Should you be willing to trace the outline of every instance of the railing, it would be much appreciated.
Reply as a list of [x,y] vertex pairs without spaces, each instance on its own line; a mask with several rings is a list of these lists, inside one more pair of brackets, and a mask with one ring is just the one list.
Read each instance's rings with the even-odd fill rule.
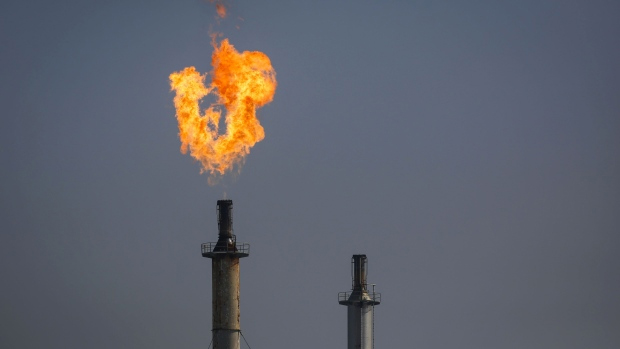
[[217,242],[209,242],[201,244],[201,251],[203,255],[211,254],[226,253],[233,253],[245,255],[249,255],[250,251],[250,243],[242,243],[234,242],[234,249],[231,244],[228,244],[217,246]]
[[[343,302],[348,301],[350,297],[352,292],[350,291],[348,292],[339,292],[338,295],[338,300],[339,302]],[[379,303],[381,302],[381,293],[379,293],[367,292],[368,295],[372,301]]]

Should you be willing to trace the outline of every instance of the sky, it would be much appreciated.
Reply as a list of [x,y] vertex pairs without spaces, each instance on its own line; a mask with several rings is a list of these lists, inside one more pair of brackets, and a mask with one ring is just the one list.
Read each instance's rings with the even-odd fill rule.
[[[219,21],[213,4],[206,1],[23,1],[7,0],[0,3],[0,279],[0,348],[207,348],[211,338],[211,262],[200,255],[200,243],[217,240],[216,201],[225,197],[234,201],[234,229],[238,241],[251,243],[250,257],[241,260],[241,329],[251,348],[346,348],[346,308],[338,304],[337,294],[351,288],[350,260],[353,253],[368,255],[368,279],[383,296],[375,314],[375,348],[589,348],[620,348],[620,64],[620,2],[599,0],[445,1],[414,0],[404,1],[228,1],[228,18]],[[181,152],[168,74],[192,65],[202,72],[210,72],[210,32],[222,32],[239,51],[262,51],[270,57],[279,82],[273,102],[257,111],[267,136],[251,150],[240,173],[211,186],[196,161]]]

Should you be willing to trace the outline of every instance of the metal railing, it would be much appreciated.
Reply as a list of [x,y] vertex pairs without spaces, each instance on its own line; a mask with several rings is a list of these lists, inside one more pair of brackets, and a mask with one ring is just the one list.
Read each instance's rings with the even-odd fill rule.
[[[352,292],[350,291],[348,292],[339,292],[338,295],[338,300],[339,302],[343,302],[348,301],[350,297]],[[369,292],[368,291],[368,295],[372,301],[379,303],[381,302],[381,293]]]
[[236,253],[240,254],[249,255],[250,251],[250,243],[244,243],[234,242],[234,248],[228,244],[224,246],[218,246],[216,250],[217,242],[209,242],[201,244],[201,251],[203,255],[207,254],[218,253]]

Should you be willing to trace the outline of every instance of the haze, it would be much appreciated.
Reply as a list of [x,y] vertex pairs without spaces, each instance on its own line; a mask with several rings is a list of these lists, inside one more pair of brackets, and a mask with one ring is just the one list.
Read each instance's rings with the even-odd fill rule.
[[[582,348],[615,349],[620,347],[620,161],[620,48],[619,1],[230,1],[226,19],[218,21],[215,6],[205,1],[5,1],[0,4],[0,106],[0,348],[207,348],[211,337],[210,261],[200,255],[200,243],[217,240],[216,201],[224,197],[234,200],[234,228],[239,241],[251,243],[251,257],[241,260],[241,326],[251,348],[346,348],[346,308],[337,303],[337,293],[350,290],[350,257],[357,252],[369,256],[369,280],[383,296],[375,318],[375,348]],[[278,88],[273,102],[257,111],[266,135],[250,152],[240,174],[212,187],[196,162],[181,153],[168,74],[192,65],[202,72],[210,71],[210,28],[223,33],[238,50],[257,50],[268,54],[277,73]]]

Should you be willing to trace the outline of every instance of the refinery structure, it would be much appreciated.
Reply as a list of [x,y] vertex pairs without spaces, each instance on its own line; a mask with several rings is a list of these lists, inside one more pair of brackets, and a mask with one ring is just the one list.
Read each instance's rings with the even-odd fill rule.
[[216,349],[239,349],[241,336],[240,319],[240,258],[249,257],[249,244],[236,242],[236,237],[233,233],[232,224],[232,200],[219,200],[217,204],[218,226],[218,241],[201,244],[202,256],[212,259],[212,346]]
[[[201,256],[212,259],[212,337],[210,347],[217,349],[240,349],[242,334],[240,324],[240,259],[249,256],[250,247],[248,243],[238,243],[232,227],[232,200],[217,200],[218,238],[217,242],[208,242],[201,245]],[[374,307],[380,303],[381,299],[380,293],[375,293],[373,283],[371,292],[368,288],[367,279],[368,263],[366,255],[362,254],[355,254],[351,259],[352,287],[351,291],[338,293],[338,303],[347,306],[347,349],[374,349]]]
[[348,349],[372,349],[374,346],[374,306],[380,304],[381,298],[380,293],[375,293],[373,284],[373,288],[371,292],[368,291],[367,276],[368,265],[366,255],[360,254],[353,255],[351,263],[352,277],[352,290],[349,292],[341,292],[338,294],[339,304],[347,306],[347,335]]

